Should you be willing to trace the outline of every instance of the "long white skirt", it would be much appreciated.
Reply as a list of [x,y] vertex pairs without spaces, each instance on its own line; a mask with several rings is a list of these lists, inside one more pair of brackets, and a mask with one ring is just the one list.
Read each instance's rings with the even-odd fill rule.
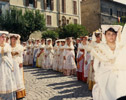
[[117,83],[117,79],[118,75],[116,71],[114,70],[113,65],[111,66],[105,66],[101,68],[96,72],[95,73],[95,79],[96,83],[93,88],[93,100],[116,100],[117,98],[115,91],[118,89],[116,89]]
[[66,51],[66,58],[64,66],[64,69],[68,69],[73,70],[71,69],[76,69],[76,63],[75,62],[73,53],[70,51]]
[[14,68],[14,74],[16,82],[17,88],[19,90],[25,89],[24,88],[24,84],[22,75],[21,71],[22,73],[20,66],[19,68],[19,63],[15,60],[17,59],[13,60]]
[[117,88],[116,86],[117,89],[116,94],[117,98],[119,98],[125,96],[126,96],[126,44],[124,47],[120,49],[119,54],[117,56],[115,63],[115,67],[117,70],[118,77],[117,78]]
[[12,70],[9,66],[9,65],[4,62],[5,61],[1,61],[2,60],[1,58],[0,60],[1,64],[0,62],[0,94],[12,93],[12,92],[17,90],[16,84],[14,76],[14,72]]
[[49,53],[45,59],[45,63],[46,69],[52,69],[53,61],[53,56],[50,52],[50,55]]

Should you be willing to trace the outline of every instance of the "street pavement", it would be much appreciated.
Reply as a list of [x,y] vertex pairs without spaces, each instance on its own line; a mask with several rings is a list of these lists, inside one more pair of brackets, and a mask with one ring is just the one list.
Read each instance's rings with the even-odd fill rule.
[[24,69],[25,84],[26,88],[27,96],[22,100],[92,100],[91,95],[91,91],[88,90],[88,88],[87,84],[80,81],[77,81],[77,78],[74,76],[65,76],[61,73],[55,71],[49,70],[44,70],[40,68],[36,68],[25,66]]

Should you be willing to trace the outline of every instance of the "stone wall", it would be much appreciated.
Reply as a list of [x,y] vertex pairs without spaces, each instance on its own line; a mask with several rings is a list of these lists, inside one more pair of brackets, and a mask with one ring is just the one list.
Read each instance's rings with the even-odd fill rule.
[[92,32],[96,30],[100,27],[100,21],[101,23],[100,18],[100,0],[82,0],[81,7],[81,15],[82,25],[83,25],[87,28],[88,32]]

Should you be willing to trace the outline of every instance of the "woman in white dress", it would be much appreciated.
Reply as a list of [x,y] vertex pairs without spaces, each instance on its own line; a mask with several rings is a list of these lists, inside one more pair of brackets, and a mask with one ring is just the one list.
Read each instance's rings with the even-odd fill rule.
[[24,49],[23,54],[23,65],[27,65],[27,58],[26,60],[27,56],[26,58],[27,53],[26,42],[23,42],[22,45]]
[[23,84],[23,80],[20,73],[21,73],[20,68],[22,65],[19,63],[23,60],[21,59],[20,58],[21,55],[22,57],[21,53],[22,55],[21,51],[22,53],[22,48],[17,42],[18,38],[19,38],[17,34],[10,34],[10,42],[12,50],[11,52],[13,60],[14,72],[16,81],[17,87],[19,90],[24,88],[24,85],[21,84]]
[[[91,63],[89,68],[88,79],[87,81],[89,90],[93,90],[92,89],[95,83],[94,78],[94,70],[93,65],[94,67],[94,63],[95,57],[94,59],[93,55],[91,55]],[[102,35],[101,33],[103,33],[99,30],[98,30],[94,32],[92,36],[92,41],[93,42],[89,43],[88,47],[88,51],[91,52],[91,51],[94,47],[100,43],[101,43],[101,39]]]
[[23,45],[22,47],[19,41],[20,41],[20,35],[16,34],[10,34],[10,42],[12,50],[11,52],[13,60],[14,72],[15,77],[16,81],[16,84],[18,89],[17,94],[17,98],[19,98],[17,99],[22,98],[26,96],[25,91],[24,81],[23,74],[23,49],[24,51]]
[[95,77],[95,81],[96,83],[93,88],[93,100],[117,100],[117,97],[118,99],[116,92],[115,94],[117,83],[117,77],[118,77],[116,73],[114,63],[116,56],[117,55],[118,55],[119,48],[118,47],[116,44],[116,41],[117,33],[113,28],[109,28],[106,32],[105,30],[105,35],[106,43],[101,43],[96,46],[92,50],[91,54],[95,57],[94,65]]
[[37,67],[44,68],[45,64],[45,52],[44,51],[45,45],[40,45],[39,48],[39,52],[37,53],[38,65]]
[[117,82],[116,80],[117,84],[115,93],[117,98],[119,98],[116,100],[126,100],[126,80],[125,82],[126,74],[126,23],[123,29],[122,34],[119,35],[119,39],[118,43],[119,49],[119,53],[116,58],[115,63],[115,72],[117,76]]
[[68,38],[67,37],[66,42],[64,53],[64,58],[65,62],[64,67],[64,72],[63,70],[64,75],[68,75],[67,76],[75,74],[76,69],[75,56],[73,43],[72,38]]
[[60,40],[57,40],[53,49],[54,51],[53,64],[53,70],[58,71],[59,71],[59,59],[60,61],[59,56],[60,58],[59,54],[60,42]]
[[9,32],[0,31],[0,100],[16,100],[16,93],[14,93],[17,89],[15,80],[14,76],[14,72],[12,71],[14,71],[12,58],[11,53],[11,48],[9,44],[7,43],[6,42],[6,37],[8,33]]
[[32,44],[31,40],[28,40],[27,49],[27,53],[26,57],[27,61],[26,61],[28,66],[29,64],[30,66],[33,64],[33,60],[31,59],[32,55]]
[[87,52],[87,49],[86,51],[87,43],[87,37],[81,37],[82,39],[81,43],[78,45],[78,49],[77,58],[77,76],[78,80],[85,82],[87,82],[87,78],[88,74],[87,75],[88,71],[88,69],[87,66],[88,68],[87,63],[87,57],[86,59],[87,55],[86,56]]
[[60,54],[59,63],[59,72],[63,72],[64,62],[64,56],[63,55],[65,43],[65,39],[61,39],[61,46],[59,48],[60,52],[59,50]]
[[53,52],[52,39],[47,39],[47,43],[45,47],[46,51],[45,49],[45,68],[48,69],[52,69],[53,63]]

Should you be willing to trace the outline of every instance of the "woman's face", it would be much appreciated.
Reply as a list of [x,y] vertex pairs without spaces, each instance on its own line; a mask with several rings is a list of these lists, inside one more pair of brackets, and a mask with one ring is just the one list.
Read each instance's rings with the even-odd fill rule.
[[48,42],[48,45],[52,44],[51,43],[50,39]]
[[41,43],[45,43],[45,40],[41,40]]
[[116,41],[116,37],[117,35],[113,32],[110,31],[106,32],[105,38],[106,36],[106,41],[109,43],[114,43]]
[[76,42],[77,44],[80,43],[80,40],[77,39]]
[[28,41],[29,44],[31,44],[31,41]]
[[82,42],[86,43],[87,39],[86,41],[86,38],[83,38]]
[[12,37],[14,38],[11,38],[11,42],[12,44],[16,44],[16,40],[17,42],[16,38]]
[[96,36],[96,41],[101,41],[101,37],[99,35],[97,38]]
[[57,42],[57,46],[61,45],[60,44],[60,42]]
[[0,42],[3,43],[6,41],[6,35],[4,34],[3,33],[0,37]]
[[72,42],[68,39],[67,42],[68,45]]

